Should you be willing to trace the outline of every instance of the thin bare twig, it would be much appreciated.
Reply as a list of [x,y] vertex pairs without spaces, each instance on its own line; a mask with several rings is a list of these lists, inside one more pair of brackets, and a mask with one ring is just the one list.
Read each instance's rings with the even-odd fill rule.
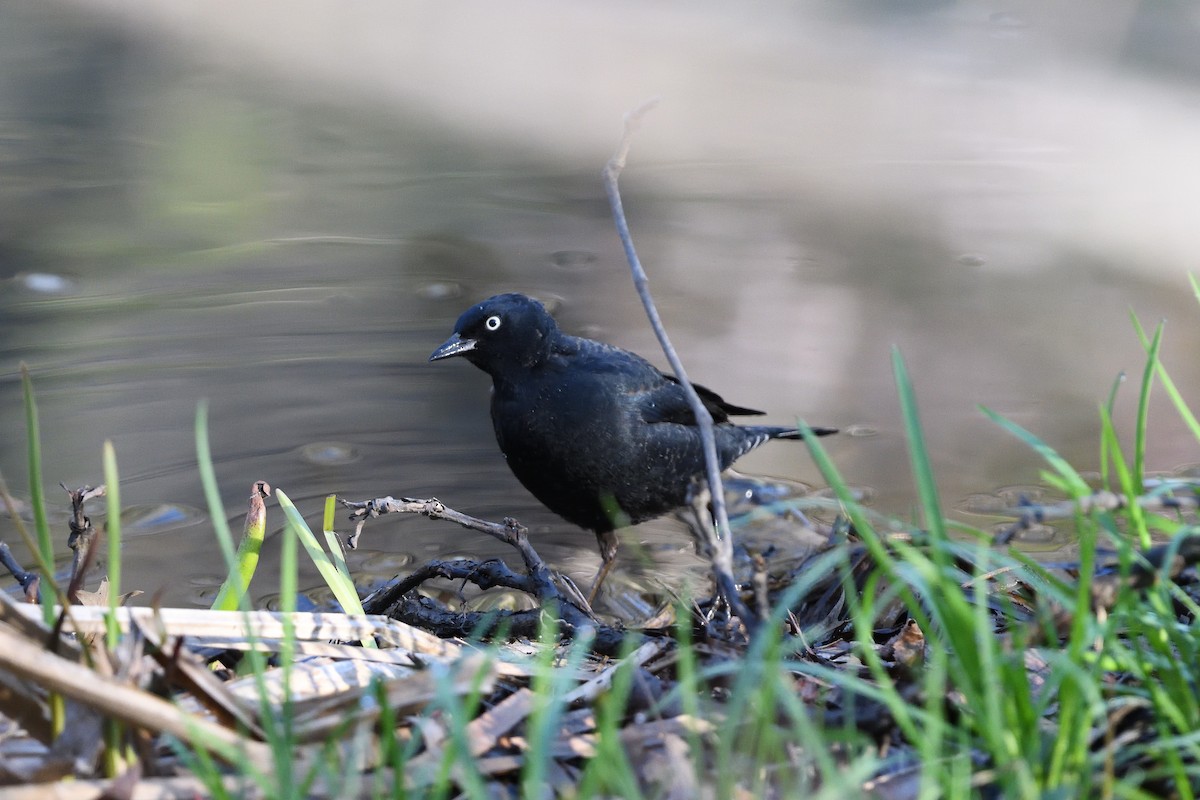
[[729,607],[731,614],[740,618],[751,634],[759,623],[749,612],[741,598],[733,578],[732,538],[726,509],[714,434],[712,417],[692,385],[681,361],[670,341],[649,291],[648,278],[637,254],[629,231],[618,186],[618,178],[625,164],[634,133],[642,117],[658,103],[654,98],[627,114],[623,134],[616,150],[603,170],[604,181],[618,234],[622,242],[635,286],[651,324],[673,371],[684,389],[690,406],[695,416],[703,444],[707,477],[716,528],[704,526],[714,579],[718,592]]
[[[512,518],[507,518],[500,524],[476,518],[447,507],[436,499],[393,498],[386,497],[360,502],[341,500],[342,505],[352,510],[351,518],[358,526],[350,541],[356,541],[366,520],[388,513],[416,513],[435,519],[445,519],[493,537],[517,549],[525,565],[526,574],[515,573],[498,559],[480,563],[468,560],[428,562],[404,579],[397,579],[363,599],[363,607],[370,613],[380,613],[432,631],[442,636],[490,635],[497,630],[506,629],[510,635],[537,637],[542,609],[554,607],[564,634],[573,638],[589,630],[594,650],[610,655],[619,652],[626,635],[624,631],[599,623],[583,602],[564,595],[555,580],[554,574],[529,542],[526,528]],[[538,600],[539,608],[529,612],[475,612],[451,611],[426,599],[409,595],[425,581],[434,578],[445,578],[470,582],[482,589],[506,587],[528,594]]]
[[341,500],[342,505],[352,511],[351,519],[357,522],[357,528],[349,541],[356,543],[366,520],[388,513],[418,513],[433,519],[445,519],[469,529],[481,532],[517,549],[532,577],[546,584],[550,584],[550,569],[529,543],[526,528],[512,518],[507,518],[500,524],[473,517],[446,506],[435,498],[425,499],[402,497],[398,499],[389,496],[361,502]]

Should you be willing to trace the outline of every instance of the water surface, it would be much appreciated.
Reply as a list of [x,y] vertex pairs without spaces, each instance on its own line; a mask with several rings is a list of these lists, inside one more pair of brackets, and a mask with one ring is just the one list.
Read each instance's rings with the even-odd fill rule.
[[[102,441],[112,439],[119,458],[127,523],[125,583],[166,604],[205,603],[222,573],[197,475],[192,425],[198,401],[207,398],[217,473],[234,528],[255,479],[286,490],[316,526],[323,497],[436,496],[457,509],[494,520],[510,514],[531,527],[545,556],[586,582],[597,564],[593,538],[546,513],[508,473],[490,432],[487,377],[464,363],[425,363],[465,306],[498,291],[526,291],[552,303],[563,328],[634,349],[664,364],[632,288],[598,175],[617,124],[594,136],[565,135],[553,149],[445,105],[461,74],[449,75],[439,103],[362,88],[345,94],[289,77],[204,42],[203,32],[139,27],[116,1],[103,18],[54,4],[9,4],[0,13],[0,469],[19,498],[28,500],[18,363],[29,364],[39,398],[46,483],[100,484]],[[978,414],[980,402],[1038,433],[1083,470],[1098,470],[1098,405],[1123,370],[1138,379],[1144,358],[1127,317],[1131,308],[1148,324],[1171,319],[1163,355],[1184,394],[1197,398],[1200,315],[1182,268],[1197,242],[1172,226],[1172,213],[1200,197],[1195,161],[1173,164],[1168,214],[1114,212],[1164,179],[1155,154],[1169,153],[1200,118],[1192,75],[1177,65],[1147,67],[1136,58],[1140,16],[1124,26],[1126,46],[1074,52],[1073,70],[1137,81],[1154,103],[1115,105],[1145,116],[1142,165],[1115,161],[1053,126],[1055,96],[1067,107],[1084,102],[1047,79],[1016,140],[995,106],[956,90],[938,107],[905,109],[858,68],[891,57],[913,67],[893,84],[924,98],[932,85],[975,73],[981,98],[1004,97],[1029,85],[995,66],[1007,46],[1061,33],[1038,22],[965,16],[996,49],[967,59],[953,35],[904,56],[906,37],[953,29],[954,11],[919,19],[816,17],[859,50],[857,68],[825,74],[783,58],[747,63],[747,111],[810,102],[804,148],[773,147],[787,131],[734,131],[729,113],[701,117],[705,130],[730,126],[723,146],[664,148],[650,117],[624,181],[627,212],[661,312],[693,378],[783,424],[798,417],[858,433],[825,440],[845,476],[885,512],[908,516],[914,501],[890,367],[891,348],[901,349],[913,377],[944,502],[964,519],[987,526],[986,499],[1038,492],[1038,458]],[[490,540],[440,522],[386,519],[371,525],[351,562],[367,584],[429,557],[508,555]],[[679,524],[659,520],[627,535],[630,574],[673,582],[699,565]],[[1200,460],[1159,391],[1153,405],[1148,464],[1168,472]],[[739,462],[743,471],[820,485],[803,447],[778,442]],[[269,600],[278,535],[271,536],[256,597]],[[1128,441],[1136,391],[1122,388],[1117,417]],[[52,489],[59,543],[65,541],[65,493]],[[714,109],[728,113],[738,87],[714,87]],[[879,130],[871,123],[890,103],[905,124]],[[813,36],[799,29],[769,35],[771,46]],[[684,98],[663,102],[663,126],[673,125]],[[1070,543],[1052,531],[1036,546],[1054,552]],[[0,520],[0,538],[18,545],[10,521]],[[498,55],[479,74],[510,68]],[[629,107],[648,93],[628,86]]]

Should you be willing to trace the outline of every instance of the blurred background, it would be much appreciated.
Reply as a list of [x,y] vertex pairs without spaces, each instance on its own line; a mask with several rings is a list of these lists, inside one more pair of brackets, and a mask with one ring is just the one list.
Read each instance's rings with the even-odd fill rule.
[[[1185,396],[1200,405],[1200,310],[1188,284],[1200,236],[1200,6],[1168,1],[807,0],[743,4],[642,2],[396,4],[384,1],[15,0],[0,5],[0,470],[19,501],[29,501],[18,364],[28,363],[40,405],[46,484],[101,484],[101,442],[112,439],[120,462],[126,533],[125,585],[169,605],[207,604],[223,574],[195,467],[195,404],[207,397],[217,474],[235,531],[254,479],[286,490],[317,527],[322,497],[432,496],[478,517],[518,516],[547,557],[586,583],[598,564],[593,538],[546,513],[508,473],[490,432],[487,377],[464,363],[425,363],[464,307],[497,291],[522,290],[550,302],[564,328],[636,350],[664,364],[632,287],[599,178],[629,109],[660,96],[637,136],[621,187],[634,236],[665,322],[693,378],[774,421],[837,425],[849,433],[825,440],[846,477],[881,511],[906,516],[915,504],[889,360],[896,345],[909,363],[945,505],[962,520],[987,528],[997,520],[979,512],[1040,491],[1038,457],[979,415],[982,403],[1037,433],[1082,470],[1099,470],[1097,407],[1123,371],[1117,423],[1129,443],[1143,358],[1128,312],[1150,326],[1169,319],[1162,356]],[[488,539],[443,523],[387,519],[369,526],[351,562],[366,586],[429,557],[509,555]],[[673,580],[700,568],[681,526],[667,519],[631,531],[624,549],[625,581]],[[1152,408],[1148,466],[1195,475],[1198,450],[1159,391]],[[746,472],[820,485],[804,448],[776,443],[739,463]],[[281,516],[272,503],[270,540],[255,599],[269,604]],[[56,541],[65,553],[67,495],[51,488]],[[1069,553],[1069,534],[1047,528],[1028,547]],[[0,537],[22,553],[10,520],[1,519]]]

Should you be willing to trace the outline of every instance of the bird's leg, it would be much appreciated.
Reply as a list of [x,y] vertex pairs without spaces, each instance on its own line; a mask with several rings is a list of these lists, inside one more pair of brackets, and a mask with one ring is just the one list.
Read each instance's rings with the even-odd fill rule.
[[713,551],[715,528],[711,507],[711,495],[705,482],[701,480],[695,480],[689,488],[687,499],[687,507],[690,512],[690,518],[685,516],[684,519],[691,531],[698,554],[710,559]]
[[604,581],[614,565],[619,541],[615,531],[608,531],[604,532],[597,532],[596,536],[602,559],[602,564],[587,598],[589,608],[593,603]]

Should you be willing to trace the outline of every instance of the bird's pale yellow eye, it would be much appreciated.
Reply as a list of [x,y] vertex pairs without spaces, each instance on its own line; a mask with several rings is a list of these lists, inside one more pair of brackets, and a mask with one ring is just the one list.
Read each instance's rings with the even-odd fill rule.
[[493,315],[486,319],[485,326],[488,331],[497,331],[501,326],[502,322],[501,317],[497,315]]

